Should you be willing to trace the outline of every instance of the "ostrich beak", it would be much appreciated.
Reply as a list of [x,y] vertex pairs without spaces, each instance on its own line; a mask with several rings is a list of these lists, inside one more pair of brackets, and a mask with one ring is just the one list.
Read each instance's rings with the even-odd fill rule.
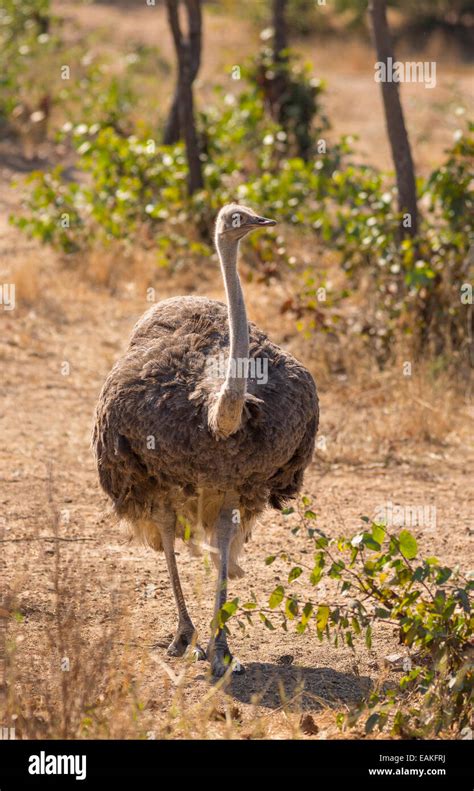
[[275,220],[259,216],[255,216],[253,219],[253,223],[251,224],[255,224],[255,227],[265,227],[274,226],[277,224]]

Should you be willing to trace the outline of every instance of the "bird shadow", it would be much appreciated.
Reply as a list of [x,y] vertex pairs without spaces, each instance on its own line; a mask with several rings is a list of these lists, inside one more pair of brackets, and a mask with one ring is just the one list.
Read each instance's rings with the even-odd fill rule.
[[372,680],[367,676],[361,676],[351,673],[340,672],[328,667],[321,668],[301,667],[294,665],[284,666],[268,663],[251,663],[246,665],[246,672],[241,675],[232,675],[225,692],[242,703],[251,703],[271,709],[279,708],[283,705],[301,711],[318,709],[337,706],[341,704],[354,705],[367,696],[372,687]]
[[43,170],[49,167],[51,164],[49,160],[45,158],[40,158],[36,156],[32,158],[28,158],[22,153],[20,144],[14,139],[9,138],[2,140],[0,147],[0,167],[21,173],[29,173],[41,169]]
[[[23,153],[21,143],[16,137],[10,136],[6,133],[0,128],[0,168],[5,168],[11,171],[26,174],[38,171],[46,171],[50,170],[59,163],[60,159],[54,146],[50,141],[42,144],[42,151],[41,155],[36,154],[30,159]],[[66,182],[77,180],[77,172],[73,162],[66,162],[62,158],[61,163],[62,168],[61,177]]]

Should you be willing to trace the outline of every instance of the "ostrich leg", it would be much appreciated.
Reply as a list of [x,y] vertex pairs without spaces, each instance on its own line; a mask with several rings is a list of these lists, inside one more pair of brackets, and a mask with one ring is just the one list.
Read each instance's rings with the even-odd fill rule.
[[206,655],[203,649],[195,643],[196,635],[196,630],[187,609],[180,581],[174,548],[175,536],[175,526],[176,516],[171,510],[160,514],[159,526],[162,543],[176,603],[178,612],[178,627],[175,637],[167,649],[167,653],[172,656],[182,656],[190,645],[193,645],[194,653],[197,659],[205,659]]
[[213,632],[208,647],[208,656],[211,662],[212,674],[217,677],[222,677],[231,665],[233,672],[240,673],[244,670],[237,661],[233,659],[227,641],[226,630],[218,625],[218,613],[227,600],[227,585],[230,550],[231,545],[239,525],[233,522],[234,514],[238,512],[236,499],[227,495],[218,517],[216,528],[217,545],[219,552],[219,568],[214,615],[212,625]]

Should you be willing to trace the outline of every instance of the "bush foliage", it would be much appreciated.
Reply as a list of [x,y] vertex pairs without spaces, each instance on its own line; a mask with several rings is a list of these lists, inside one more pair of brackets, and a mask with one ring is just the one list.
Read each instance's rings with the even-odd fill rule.
[[[266,559],[267,564],[279,563],[281,576],[285,567],[286,583],[277,585],[264,606],[255,599],[241,603],[237,598],[226,603],[220,613],[221,623],[228,626],[234,619],[243,630],[258,617],[269,629],[295,629],[299,635],[311,631],[321,641],[326,638],[337,646],[343,644],[354,650],[361,639],[370,651],[374,632],[382,623],[397,626],[400,642],[406,652],[404,674],[399,683],[389,682],[372,689],[360,705],[346,715],[337,715],[340,728],[349,728],[363,721],[366,734],[376,729],[407,738],[431,738],[447,732],[457,736],[471,725],[473,679],[470,641],[474,624],[471,612],[474,587],[474,578],[440,563],[436,557],[420,557],[417,541],[409,531],[393,532],[384,524],[376,524],[364,516],[360,531],[352,537],[330,538],[317,528],[317,518],[308,498],[303,497],[298,514],[298,523],[292,532],[304,537],[303,553],[293,554],[284,549]],[[328,601],[325,595],[318,596],[318,589],[330,580],[336,581],[337,591]],[[314,598],[301,598],[297,590],[302,580],[314,589]],[[286,516],[295,512],[289,507]]]
[[[367,345],[381,366],[392,358],[397,338],[408,338],[415,355],[428,351],[463,366],[470,365],[470,341],[473,331],[473,314],[468,292],[473,263],[469,253],[473,235],[473,190],[471,172],[474,149],[473,125],[459,132],[444,164],[418,185],[422,216],[418,236],[399,240],[400,216],[396,208],[396,192],[391,177],[357,161],[350,137],[330,142],[325,118],[318,111],[320,126],[310,126],[312,156],[307,160],[294,154],[299,145],[295,125],[283,125],[267,112],[265,94],[250,67],[245,73],[250,84],[237,95],[218,90],[214,104],[198,115],[205,189],[188,198],[186,187],[187,167],[183,145],[161,146],[147,129],[126,130],[126,113],[114,111],[114,102],[125,102],[123,94],[113,83],[101,106],[104,110],[93,123],[66,124],[62,133],[77,151],[76,181],[64,180],[60,169],[34,173],[24,215],[13,220],[30,234],[46,242],[56,244],[68,253],[80,250],[98,238],[135,238],[157,244],[161,261],[167,262],[166,251],[176,244],[187,247],[184,224],[197,230],[188,243],[208,253],[214,214],[223,203],[234,200],[265,207],[265,211],[313,236],[339,253],[348,282],[341,293],[330,295],[332,302],[340,302],[369,279],[372,295],[361,332]],[[335,328],[324,305],[316,304],[312,290],[303,281],[297,299],[299,316],[305,326],[317,330]],[[264,258],[265,236],[259,244]]]

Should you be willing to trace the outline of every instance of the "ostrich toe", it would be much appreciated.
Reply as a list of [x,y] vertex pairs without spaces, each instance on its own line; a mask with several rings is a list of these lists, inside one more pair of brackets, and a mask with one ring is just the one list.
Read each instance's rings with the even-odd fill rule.
[[170,656],[182,656],[187,652],[191,652],[195,659],[206,659],[206,653],[200,646],[195,643],[195,637],[196,633],[192,630],[188,631],[179,630],[167,649],[167,654]]
[[225,652],[215,652],[211,660],[211,669],[213,677],[218,678],[222,678],[225,674],[240,675],[244,673],[245,669],[238,659],[234,657],[227,651]]

